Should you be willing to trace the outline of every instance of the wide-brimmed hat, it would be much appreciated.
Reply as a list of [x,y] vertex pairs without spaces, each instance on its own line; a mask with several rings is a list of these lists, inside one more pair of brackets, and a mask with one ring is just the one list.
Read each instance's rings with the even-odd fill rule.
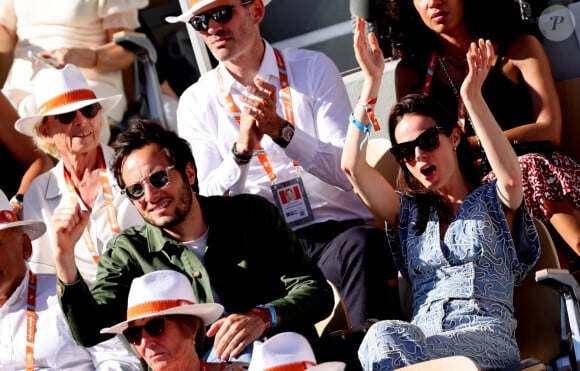
[[212,323],[222,315],[224,309],[221,304],[213,303],[197,303],[191,284],[185,275],[179,272],[171,270],[161,270],[148,273],[132,281],[128,297],[127,320],[108,328],[101,329],[100,333],[122,333],[128,326],[130,322],[144,318],[179,314],[196,316],[202,319],[206,326]]
[[257,341],[254,342],[251,360],[248,371],[265,371],[272,370],[297,371],[344,371],[346,364],[343,362],[326,362],[317,364],[313,351],[309,343],[305,337],[295,332],[283,332],[272,337],[263,342]]
[[[189,9],[181,15],[177,16],[169,16],[164,19],[170,23],[184,22],[188,22],[194,13],[200,13],[208,9],[217,7],[222,5],[226,5],[230,4],[230,0],[189,0]],[[264,7],[272,0],[263,0]]]
[[46,224],[42,221],[19,221],[17,216],[12,209],[9,201],[4,192],[0,189],[0,230],[3,230],[16,227],[21,227],[24,233],[25,233],[29,236],[31,240],[35,240],[44,234],[46,230]]
[[51,68],[41,70],[34,79],[34,84],[33,93],[36,106],[36,113],[29,116],[23,117],[16,121],[15,126],[16,130],[28,136],[34,136],[33,128],[43,117],[53,115],[71,112],[98,102],[102,107],[103,113],[107,113],[112,108],[122,99],[122,94],[115,95],[110,97],[101,98],[97,98],[94,92],[89,86],[85,78],[79,69],[75,65],[67,64],[63,69],[55,69]]

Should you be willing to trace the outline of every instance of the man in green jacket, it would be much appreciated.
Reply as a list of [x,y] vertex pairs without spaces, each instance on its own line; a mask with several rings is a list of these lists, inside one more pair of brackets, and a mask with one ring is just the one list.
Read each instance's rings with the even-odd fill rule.
[[128,294],[133,279],[149,272],[162,269],[178,270],[190,278],[196,298],[201,302],[219,302],[225,307],[226,316],[214,323],[208,330],[207,337],[214,337],[213,350],[218,358],[224,360],[237,356],[256,339],[282,331],[297,331],[314,341],[316,334],[313,325],[330,313],[333,301],[331,289],[320,270],[310,260],[296,237],[279,214],[276,207],[261,197],[252,195],[202,197],[197,194],[196,166],[189,145],[175,134],[152,122],[138,121],[129,129],[119,135],[113,146],[115,150],[113,169],[117,182],[147,223],[126,229],[109,241],[107,251],[99,258],[96,282],[89,288],[79,276],[74,258],[74,243],[82,234],[87,224],[88,215],[77,206],[58,208],[53,219],[56,245],[55,255],[60,302],[75,339],[84,346],[90,346],[104,339],[99,330],[125,320]]

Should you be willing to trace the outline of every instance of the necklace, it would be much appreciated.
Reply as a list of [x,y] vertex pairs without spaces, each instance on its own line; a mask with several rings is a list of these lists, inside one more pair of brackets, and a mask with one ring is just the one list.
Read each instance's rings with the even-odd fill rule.
[[469,115],[470,114],[466,111],[461,97],[447,70],[443,61],[439,55],[437,55],[437,61],[441,67],[444,74],[449,84],[452,89],[455,96],[459,102],[458,114],[458,118],[461,124],[462,130],[464,133],[466,129],[465,124],[471,121]]
[[465,68],[467,61],[466,57],[462,57],[440,57],[441,60],[450,64],[458,68]]
[[458,91],[449,74],[441,57],[439,56],[437,56],[438,62],[440,65],[445,76],[448,81],[448,82],[454,93],[455,97],[459,99],[460,97]]

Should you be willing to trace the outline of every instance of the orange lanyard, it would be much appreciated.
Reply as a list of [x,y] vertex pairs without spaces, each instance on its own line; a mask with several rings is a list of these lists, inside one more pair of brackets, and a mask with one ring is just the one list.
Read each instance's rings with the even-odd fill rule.
[[[425,95],[429,95],[436,66],[438,58],[437,57],[437,53],[433,52],[428,66],[423,93]],[[458,102],[458,120],[460,124],[462,131],[465,132],[466,108],[464,103],[460,95],[457,96]],[[448,83],[452,84],[451,79]]]
[[27,297],[27,307],[26,314],[27,318],[26,343],[26,371],[32,371],[34,368],[34,344],[35,336],[36,314],[35,312],[36,306],[37,276],[31,271],[29,271],[29,277]]
[[[120,229],[117,218],[115,208],[113,204],[113,198],[111,185],[107,174],[105,162],[103,154],[99,146],[98,155],[98,163],[99,177],[106,209],[108,223],[113,234],[116,235],[120,233]],[[99,259],[99,255],[92,239],[87,224],[87,226],[83,232],[83,240],[93,259],[97,264]],[[76,204],[78,201],[78,197],[70,175],[66,169],[64,169],[64,176],[71,202]]]
[[[292,105],[291,93],[288,76],[284,60],[278,49],[274,48],[279,74],[281,89],[280,94],[286,119],[292,124],[295,124]],[[241,117],[241,111],[232,98],[231,94],[227,93],[223,81],[219,68],[217,70],[217,76],[221,91],[232,116],[239,125]],[[254,153],[255,153],[272,183],[276,180],[276,175],[274,172],[270,162],[263,148],[258,144],[255,149]],[[298,167],[298,163],[294,161],[293,163],[295,167]]]

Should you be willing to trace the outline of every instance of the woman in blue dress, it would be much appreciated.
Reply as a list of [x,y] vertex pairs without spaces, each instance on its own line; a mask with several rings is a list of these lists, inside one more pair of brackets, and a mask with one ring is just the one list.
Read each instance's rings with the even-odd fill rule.
[[407,95],[392,108],[388,122],[393,154],[402,165],[397,192],[366,160],[365,132],[371,129],[368,110],[378,93],[384,66],[384,60],[375,34],[365,37],[364,21],[358,20],[354,38],[355,54],[365,78],[359,101],[351,117],[342,159],[343,167],[364,203],[396,233],[391,240],[391,249],[402,273],[411,283],[413,295],[413,317],[411,323],[400,321],[381,321],[370,328],[359,349],[359,357],[364,370],[390,370],[432,359],[454,355],[465,355],[475,360],[482,369],[504,368],[520,361],[515,336],[516,321],[513,315],[513,289],[533,266],[539,257],[539,241],[532,219],[523,202],[522,175],[516,154],[491,113],[481,93],[481,87],[489,72],[495,54],[491,42],[481,40],[472,44],[467,55],[469,71],[461,88],[461,95],[471,116],[475,132],[488,155],[489,162],[498,179],[483,185],[467,137],[462,133],[454,116],[447,112],[430,97],[421,95]]

